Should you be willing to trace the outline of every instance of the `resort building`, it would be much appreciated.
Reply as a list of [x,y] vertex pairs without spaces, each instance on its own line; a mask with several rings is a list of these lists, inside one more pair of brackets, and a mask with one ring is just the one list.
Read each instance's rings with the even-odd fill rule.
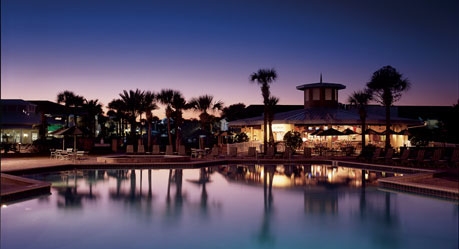
[[[304,141],[303,146],[312,148],[320,146],[337,149],[341,147],[353,146],[357,150],[361,149],[361,131],[362,133],[361,120],[357,108],[346,105],[342,105],[338,103],[338,94],[339,90],[345,89],[345,85],[337,83],[328,83],[322,82],[322,75],[319,82],[301,85],[296,88],[304,93],[304,107],[300,109],[285,112],[275,113],[272,128],[274,141],[283,141],[283,138],[286,133],[293,130],[301,133]],[[366,142],[380,147],[384,147],[385,134],[385,121],[384,106],[368,106],[367,110],[366,127],[367,133]],[[391,145],[395,148],[406,145],[409,146],[408,136],[405,130],[411,126],[418,126],[423,124],[419,120],[399,117],[395,106],[391,108]],[[263,143],[263,114],[261,116],[233,121],[228,124],[229,128],[237,128],[246,133],[252,143]],[[321,133],[332,128],[342,133],[330,134],[326,132]]]

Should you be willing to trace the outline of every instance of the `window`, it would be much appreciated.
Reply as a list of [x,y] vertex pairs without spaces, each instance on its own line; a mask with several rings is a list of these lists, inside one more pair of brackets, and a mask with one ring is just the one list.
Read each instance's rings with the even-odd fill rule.
[[314,87],[313,92],[312,100],[320,100],[320,88],[315,88]]
[[326,88],[325,91],[325,100],[332,100],[332,89],[330,88]]

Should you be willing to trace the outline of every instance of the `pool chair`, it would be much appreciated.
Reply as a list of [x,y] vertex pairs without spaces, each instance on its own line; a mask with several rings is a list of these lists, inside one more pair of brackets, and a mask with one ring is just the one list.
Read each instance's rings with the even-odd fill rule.
[[172,145],[167,145],[166,148],[166,153],[164,154],[169,155],[173,155],[173,149]]
[[408,161],[411,151],[409,149],[405,149],[402,153],[401,156],[392,158],[392,162],[396,165],[405,165]]
[[248,147],[247,157],[252,158],[256,157],[256,152],[257,154],[256,150],[256,147]]
[[160,153],[160,146],[155,144],[154,146],[153,144],[152,153],[154,155],[159,155]]
[[133,154],[134,153],[134,149],[133,145],[127,145],[126,148],[126,153],[129,154]]

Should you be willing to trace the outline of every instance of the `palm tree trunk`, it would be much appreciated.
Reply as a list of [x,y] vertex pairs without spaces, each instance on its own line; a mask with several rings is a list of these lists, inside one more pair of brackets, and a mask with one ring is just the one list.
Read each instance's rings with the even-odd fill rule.
[[264,153],[266,153],[268,148],[267,134],[268,134],[267,130],[268,126],[267,113],[267,109],[265,104],[264,117],[264,124],[263,131],[264,129],[263,135],[264,141],[263,139],[264,143]]
[[387,149],[391,147],[390,137],[390,133],[389,131],[391,127],[390,112],[390,105],[386,105],[386,135],[385,148]]

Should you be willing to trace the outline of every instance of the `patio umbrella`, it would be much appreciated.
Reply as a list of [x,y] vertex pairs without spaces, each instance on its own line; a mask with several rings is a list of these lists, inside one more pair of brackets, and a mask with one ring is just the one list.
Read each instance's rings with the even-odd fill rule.
[[345,134],[344,133],[333,128],[328,128],[330,129],[325,130],[319,134],[316,135],[321,136],[336,136],[347,135]]
[[343,132],[343,134],[347,135],[351,135],[356,134],[358,133],[354,131],[349,128],[345,129]]
[[408,136],[412,134],[407,130],[409,129],[405,129],[403,130],[402,130],[396,134],[403,135],[408,135]]
[[60,130],[57,131],[52,134],[57,135],[61,135],[65,137],[66,136],[74,136],[74,151],[76,151],[76,136],[78,135],[82,135],[86,133],[85,131],[77,127],[73,126],[71,127]]
[[365,130],[365,134],[374,135],[380,135],[382,134],[370,128]]
[[309,135],[317,135],[323,132],[323,129],[318,129],[316,130]]

